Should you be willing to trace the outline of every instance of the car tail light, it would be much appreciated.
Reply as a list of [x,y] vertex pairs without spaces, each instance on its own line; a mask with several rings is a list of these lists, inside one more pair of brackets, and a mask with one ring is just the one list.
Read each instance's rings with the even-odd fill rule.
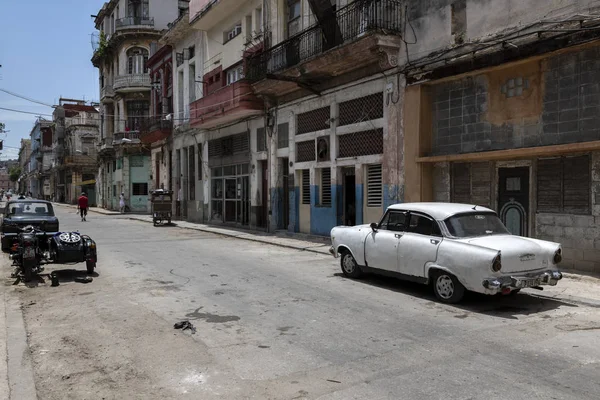
[[497,272],[499,272],[500,271],[502,267],[501,262],[501,256],[502,255],[498,254],[494,261],[492,265],[492,271]]
[[562,250],[559,248],[556,252],[553,259],[554,264],[559,264],[562,260]]

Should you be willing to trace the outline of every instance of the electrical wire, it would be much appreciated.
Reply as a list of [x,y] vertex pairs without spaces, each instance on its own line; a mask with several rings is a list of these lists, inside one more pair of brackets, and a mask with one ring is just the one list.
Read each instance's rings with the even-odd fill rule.
[[33,99],[23,95],[18,94],[14,92],[1,88],[0,87],[0,91],[19,98],[35,103],[49,107],[53,108],[54,106],[44,102]]

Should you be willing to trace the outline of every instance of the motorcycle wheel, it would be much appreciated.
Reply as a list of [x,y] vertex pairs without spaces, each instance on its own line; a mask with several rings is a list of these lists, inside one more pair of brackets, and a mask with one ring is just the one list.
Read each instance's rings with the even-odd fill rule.
[[91,275],[91,273],[92,275],[96,266],[96,262],[94,261],[86,261],[87,274]]
[[23,262],[22,266],[22,270],[24,277],[24,281],[27,282],[31,281],[33,277],[33,270],[34,266],[32,262]]

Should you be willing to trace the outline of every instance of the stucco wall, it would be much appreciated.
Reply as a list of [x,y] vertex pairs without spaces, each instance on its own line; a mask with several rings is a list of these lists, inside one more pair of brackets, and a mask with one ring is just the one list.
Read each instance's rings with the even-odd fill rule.
[[[464,0],[466,25],[461,39],[467,42],[476,41],[491,35],[505,31],[510,32],[541,20],[559,20],[563,17],[572,16],[579,13],[588,15],[593,11],[598,9],[598,2],[594,0],[562,1],[532,0]],[[408,58],[413,61],[454,45],[457,38],[452,36],[452,4],[462,2],[458,0],[422,0],[407,2],[408,8],[408,13],[407,17],[410,24],[406,31],[406,41],[410,43],[408,47]],[[400,52],[400,65],[404,64],[407,60],[405,52]]]

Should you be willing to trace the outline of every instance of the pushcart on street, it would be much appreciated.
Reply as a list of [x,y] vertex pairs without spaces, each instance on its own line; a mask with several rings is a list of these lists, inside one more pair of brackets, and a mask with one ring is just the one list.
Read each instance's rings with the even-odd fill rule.
[[165,224],[163,223],[171,224],[172,212],[172,203],[173,191],[169,190],[162,189],[158,189],[151,192],[151,211],[153,219],[154,226]]

